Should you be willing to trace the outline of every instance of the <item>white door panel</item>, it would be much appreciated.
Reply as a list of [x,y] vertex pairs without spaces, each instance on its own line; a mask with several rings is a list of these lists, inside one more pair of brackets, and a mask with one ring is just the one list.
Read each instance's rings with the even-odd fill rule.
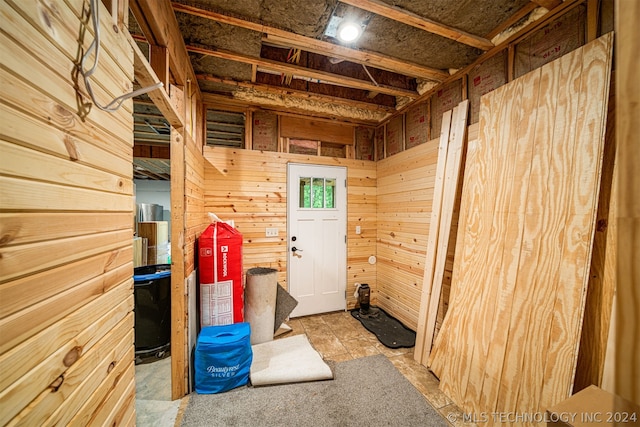
[[289,291],[299,304],[290,316],[295,317],[338,310],[344,310],[346,306],[345,292],[346,288],[346,168],[311,165],[289,164],[288,171],[288,234],[289,242],[288,275]]

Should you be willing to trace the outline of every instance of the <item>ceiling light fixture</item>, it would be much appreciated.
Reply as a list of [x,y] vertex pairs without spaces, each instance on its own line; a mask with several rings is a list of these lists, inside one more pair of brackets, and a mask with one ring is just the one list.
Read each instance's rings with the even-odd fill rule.
[[352,42],[358,39],[362,33],[362,27],[356,23],[349,21],[343,21],[339,26],[337,32],[337,38],[344,42]]

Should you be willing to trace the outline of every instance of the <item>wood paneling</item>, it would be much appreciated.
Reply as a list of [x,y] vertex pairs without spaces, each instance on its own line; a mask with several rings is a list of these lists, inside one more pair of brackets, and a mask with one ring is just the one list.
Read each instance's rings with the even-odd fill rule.
[[616,321],[616,336],[615,355],[616,359],[615,388],[616,394],[640,405],[640,311],[639,307],[640,271],[640,203],[637,195],[640,194],[640,178],[637,170],[640,160],[638,127],[640,127],[640,89],[636,71],[640,65],[638,27],[638,18],[640,14],[640,3],[630,0],[616,0],[616,59],[617,63],[616,76],[616,90],[621,96],[617,98],[616,118],[616,135],[618,150],[618,192],[617,235],[618,239]]
[[[286,166],[288,162],[315,164],[347,167],[347,224],[347,267],[348,271],[347,290],[347,304],[350,309],[356,305],[353,296],[356,282],[372,285],[374,298],[376,294],[375,281],[376,266],[368,263],[368,257],[376,254],[376,163],[368,161],[279,153],[240,150],[218,147],[204,147],[205,167],[204,198],[206,212],[213,212],[224,220],[235,220],[235,227],[243,234],[243,267],[244,271],[254,267],[270,267],[278,270],[278,280],[286,289],[287,245],[287,212]],[[279,229],[279,237],[265,237],[266,227]],[[361,225],[361,235],[355,235],[355,225]]]
[[[88,3],[78,0],[67,0],[52,8],[36,2],[5,1],[0,4],[2,19],[2,81],[0,145],[3,155],[0,161],[0,264],[0,407],[0,424],[65,425],[77,420],[78,424],[125,422],[131,419],[135,409],[132,258],[133,214],[132,152],[133,140],[132,101],[128,101],[113,115],[90,105],[83,82],[72,80],[79,42],[85,50],[93,39],[91,27],[79,37],[82,9]],[[92,82],[97,98],[103,104],[132,89],[133,55],[123,33],[117,29],[103,4],[99,1],[102,55]]]
[[421,298],[414,359],[420,363],[425,364],[432,345],[445,271],[451,233],[454,222],[454,210],[461,180],[462,161],[464,157],[468,110],[469,102],[465,100],[455,107],[452,112],[446,112],[443,116],[443,126],[440,136],[439,152],[429,233],[429,237],[425,262],[422,294]]
[[416,329],[421,296],[426,252],[426,243],[428,236],[436,166],[438,157],[438,140],[433,140],[402,152],[377,163],[378,189],[377,232],[378,264],[378,305],[403,322],[408,328]]
[[440,378],[440,387],[465,412],[537,413],[567,398],[572,391],[590,261],[601,169],[607,98],[611,65],[612,36],[608,35],[486,95],[481,102],[480,139],[468,149],[450,307],[430,357],[431,367]]

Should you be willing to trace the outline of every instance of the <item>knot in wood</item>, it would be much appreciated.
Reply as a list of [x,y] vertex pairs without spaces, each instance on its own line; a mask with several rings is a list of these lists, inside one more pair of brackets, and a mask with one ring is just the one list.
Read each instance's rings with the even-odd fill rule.
[[64,356],[63,363],[66,367],[69,367],[73,365],[79,358],[80,357],[82,352],[82,348],[79,346],[77,346],[73,348]]
[[50,385],[49,388],[51,388],[52,392],[57,392],[59,388],[60,388],[64,381],[64,375],[61,375],[53,381]]

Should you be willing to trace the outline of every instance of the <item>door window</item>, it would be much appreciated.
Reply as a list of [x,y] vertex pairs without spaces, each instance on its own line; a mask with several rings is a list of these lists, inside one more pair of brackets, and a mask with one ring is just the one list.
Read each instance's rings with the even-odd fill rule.
[[299,177],[299,196],[299,208],[324,209],[335,209],[336,191],[336,178]]

